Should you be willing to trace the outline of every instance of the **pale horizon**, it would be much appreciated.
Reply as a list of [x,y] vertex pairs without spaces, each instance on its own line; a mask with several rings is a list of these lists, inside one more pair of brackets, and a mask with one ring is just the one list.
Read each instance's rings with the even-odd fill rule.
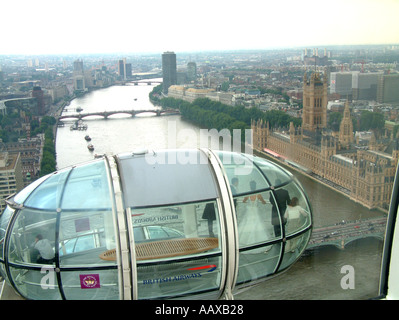
[[69,1],[64,3],[47,0],[30,1],[26,0],[5,0],[0,6],[3,16],[0,22],[0,54],[48,55],[63,54],[157,53],[166,51],[183,52],[195,52],[241,50],[265,50],[275,48],[305,48],[353,45],[392,45],[399,44],[399,20],[397,16],[399,9],[399,0],[338,0],[327,5],[315,0],[294,1],[284,0],[274,3],[257,0],[249,0],[244,3],[233,0],[229,1],[217,1],[203,0],[200,4],[179,0],[162,1],[156,0],[142,2],[119,0],[113,0],[112,5],[102,0]]

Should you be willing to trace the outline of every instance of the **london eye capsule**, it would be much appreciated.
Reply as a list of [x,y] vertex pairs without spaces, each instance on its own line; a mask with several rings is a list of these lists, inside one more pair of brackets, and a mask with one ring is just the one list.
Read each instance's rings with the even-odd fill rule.
[[237,289],[262,281],[287,269],[298,259],[309,241],[312,225],[311,207],[304,190],[292,174],[272,162],[251,155],[205,149],[179,150],[144,151],[102,157],[81,165],[72,166],[40,178],[15,195],[7,198],[7,207],[0,216],[0,272],[10,286],[22,297],[28,299],[215,299],[231,297]]

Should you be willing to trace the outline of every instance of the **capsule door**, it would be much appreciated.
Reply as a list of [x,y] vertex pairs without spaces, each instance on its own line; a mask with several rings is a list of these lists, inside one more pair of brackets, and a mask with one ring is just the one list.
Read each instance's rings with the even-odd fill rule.
[[[123,156],[118,159],[127,216],[131,248],[134,258],[132,264],[134,269],[133,284],[134,299],[145,299],[188,298],[201,297],[214,300],[221,296],[226,281],[226,259],[223,204],[220,198],[220,189],[212,168],[205,154],[199,150],[195,150],[190,154],[174,151],[141,156]],[[175,164],[170,164],[173,159],[177,160]]]
[[137,275],[136,283],[138,299],[147,299],[192,297],[198,295],[204,295],[210,299],[218,298],[223,276],[223,260],[221,240],[220,211],[219,201],[214,200],[149,208],[134,208],[130,209],[134,235]]

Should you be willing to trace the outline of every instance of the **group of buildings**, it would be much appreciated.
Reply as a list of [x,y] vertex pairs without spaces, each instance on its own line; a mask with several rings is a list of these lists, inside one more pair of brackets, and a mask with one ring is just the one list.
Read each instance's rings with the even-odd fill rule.
[[[265,60],[269,57],[255,57],[250,60],[239,59],[238,55],[226,63],[218,62],[214,63],[207,61],[198,67],[195,62],[189,61],[185,66],[181,62],[185,58],[180,58],[180,64],[176,64],[176,54],[172,52],[165,52],[162,56],[162,66],[164,86],[163,90],[164,95],[192,102],[197,98],[205,97],[232,106],[256,107],[264,111],[275,109],[283,110],[292,116],[302,118],[302,104],[303,94],[301,77],[306,70],[317,70],[321,68],[327,70],[328,81],[328,109],[343,112],[345,99],[351,101],[353,105],[361,105],[370,110],[376,107],[395,109],[395,105],[399,105],[399,74],[396,69],[396,64],[372,63],[361,64],[356,61],[352,64],[340,62],[338,53],[335,61],[331,59],[332,55],[330,51],[324,50],[324,55],[319,55],[318,49],[310,50],[305,49],[301,56],[287,56],[285,61],[281,58],[273,63],[261,65],[255,64],[254,59]],[[280,88],[280,94],[274,94],[275,88]],[[263,91],[258,89],[263,87]]]
[[40,134],[29,139],[20,139],[16,142],[0,143],[0,210],[2,211],[5,207],[4,199],[13,194],[19,191],[38,177],[44,144],[44,134]]
[[342,72],[332,72],[330,75],[330,94],[337,94],[342,97],[346,97],[351,100],[373,100],[379,103],[399,103],[399,74],[390,74],[382,72],[369,72],[365,73],[360,71],[348,71]]
[[207,76],[202,75],[198,78],[196,62],[189,61],[184,71],[178,70],[176,60],[176,54],[173,52],[164,52],[162,56],[163,90],[163,94],[166,96],[191,102],[198,98],[208,98],[211,100],[234,106],[237,102],[242,100],[249,96],[254,97],[259,97],[260,93],[259,90],[246,90],[240,93],[236,93],[221,91],[221,82],[229,80],[224,76],[218,77],[217,75]]
[[254,148],[307,173],[317,179],[333,186],[353,200],[371,209],[380,209],[384,210],[388,209],[396,169],[399,156],[399,135],[394,136],[394,131],[387,127],[380,141],[372,132],[370,138],[363,141],[361,135],[355,136],[349,103],[346,102],[338,133],[327,129],[327,105],[328,83],[327,74],[315,72],[309,77],[305,74],[303,81],[303,104],[302,123],[301,127],[294,127],[292,122],[290,128],[270,128],[269,124],[261,121],[252,122]]
[[[380,209],[384,210],[388,208],[399,155],[399,130],[394,130],[397,119],[395,104],[399,106],[399,73],[392,73],[384,71],[370,72],[358,71],[334,71],[329,60],[331,54],[325,50],[321,57],[315,49],[311,55],[306,49],[300,60],[304,71],[301,88],[291,88],[285,92],[290,95],[291,101],[300,101],[302,108],[294,112],[284,103],[286,112],[302,119],[302,125],[295,128],[292,122],[290,128],[273,128],[267,123],[260,121],[252,122],[254,148],[292,166],[333,187],[346,195],[351,199],[371,209]],[[164,95],[191,102],[198,98],[206,98],[234,106],[247,99],[260,100],[261,92],[255,88],[248,86],[246,90],[237,92],[220,90],[220,84],[211,86],[210,82],[205,83],[179,81],[178,71],[176,71],[176,55],[172,52],[165,52],[162,56]],[[354,111],[349,102],[353,105],[370,102],[375,106],[392,107],[394,121],[385,121],[384,135],[376,135],[372,132],[354,132],[352,117]],[[333,131],[328,125],[328,112],[339,112],[343,115],[338,131]],[[269,81],[280,81],[282,77],[280,72],[272,71],[269,76]],[[388,120],[393,116],[385,114]]]
[[[9,114],[19,114],[19,119],[13,123],[12,129],[18,135],[25,136],[16,140],[18,141],[4,141],[0,138],[0,210],[4,210],[5,204],[4,199],[13,193],[17,192],[37,178],[39,175],[44,143],[44,134],[31,134],[31,116],[27,117],[26,113],[31,113],[38,119],[45,114],[45,100],[43,91],[40,87],[36,86],[32,88],[31,97],[27,98],[17,98],[7,99],[0,101],[0,111],[4,119]],[[1,129],[9,130],[10,124],[2,123]]]
[[[9,120],[1,122],[1,130],[12,130],[16,136],[24,136],[20,137],[16,140],[6,141],[0,140],[0,211],[4,210],[5,204],[4,199],[10,195],[17,192],[37,178],[39,175],[44,143],[44,134],[33,134],[31,131],[31,122],[33,118],[40,119],[46,112],[46,104],[48,103],[44,92],[40,86],[33,86],[31,92],[31,97],[12,98],[0,100],[0,112],[3,119],[8,116],[18,114],[18,121]],[[26,116],[29,112],[30,116]]]
[[62,60],[52,57],[47,57],[43,69],[38,57],[34,60],[28,58],[27,65],[24,57],[20,61],[15,57],[9,60],[5,57],[0,67],[0,121],[5,117],[19,114],[14,126],[5,126],[4,121],[0,123],[0,130],[13,131],[10,141],[0,140],[0,213],[4,208],[5,204],[4,199],[13,193],[17,192],[40,176],[40,166],[43,155],[44,135],[32,132],[31,121],[33,120],[40,124],[41,118],[46,115],[57,116],[64,106],[76,96],[94,89],[106,87],[132,78],[132,64],[127,62],[127,58],[119,59],[112,59],[107,66],[102,58],[92,58],[84,63],[82,59]]
[[[126,80],[126,75],[129,69],[126,63],[126,59],[118,61],[118,78],[114,74],[110,74],[105,66],[103,66],[96,68],[84,68],[83,60],[78,59],[73,62],[73,92],[84,92],[90,89],[94,89],[103,88],[114,84],[117,79]],[[130,68],[130,74],[131,72],[131,66]]]
[[[398,126],[399,86],[399,73],[380,70],[373,72],[361,70],[339,71],[330,64],[331,53],[324,50],[324,56],[319,56],[318,50],[313,50],[313,55],[305,49],[300,62],[303,71],[302,86],[285,90],[291,101],[296,101],[303,105],[301,109],[291,110],[287,103],[282,102],[283,110],[291,115],[302,119],[302,125],[295,128],[293,124],[288,128],[273,128],[267,123],[260,121],[252,122],[254,148],[292,166],[333,187],[346,195],[351,199],[371,209],[380,209],[384,210],[388,208],[399,155],[399,131],[394,128]],[[220,90],[220,85],[211,85],[211,81],[205,83],[179,81],[179,73],[176,69],[176,55],[172,52],[165,52],[162,56],[164,84],[164,95],[191,102],[198,98],[206,98],[234,106],[246,100],[261,101],[261,92],[254,87],[247,86],[244,91]],[[386,121],[383,135],[372,132],[355,132],[353,126],[354,111],[359,112],[364,108],[368,110],[389,110],[384,116]],[[329,112],[340,112],[343,116],[337,132],[327,126]],[[279,83],[282,78],[281,71],[272,71],[267,80]],[[250,70],[245,78],[250,79],[252,75]],[[222,76],[222,81],[230,80]],[[221,69],[220,74],[227,73]]]
[[[204,97],[228,105],[255,106],[262,110],[279,109],[302,119],[302,126],[282,129],[272,128],[266,123],[252,123],[255,148],[278,156],[283,161],[289,162],[308,172],[315,177],[332,183],[351,198],[371,208],[386,208],[392,187],[393,177],[398,156],[395,132],[399,119],[399,75],[396,65],[389,71],[385,65],[379,66],[361,65],[361,69],[355,71],[339,61],[340,53],[334,52],[334,61],[330,51],[324,50],[324,55],[318,52],[305,49],[302,53],[285,51],[216,53],[181,57],[177,61],[175,52],[163,52],[160,62],[159,56],[149,56],[137,61],[132,57],[126,59],[94,57],[90,60],[73,59],[67,64],[64,59],[59,67],[53,67],[51,61],[40,69],[38,60],[28,62],[28,66],[22,67],[0,71],[0,114],[4,115],[15,106],[34,112],[38,118],[46,114],[52,115],[50,106],[56,111],[55,104],[61,105],[76,94],[130,80],[139,72],[159,76],[162,70],[163,84],[163,95],[192,102],[196,99]],[[39,172],[44,140],[42,136],[31,135],[29,122],[21,121],[23,127],[14,129],[26,132],[26,139],[1,144],[0,174],[2,178],[0,188],[0,198],[17,191]],[[386,108],[390,113],[385,114],[386,128],[384,137],[376,136],[372,133],[354,133],[350,124],[356,104],[363,104],[368,110]],[[326,130],[329,111],[340,111],[344,116],[338,132]],[[319,73],[321,66],[326,72]],[[309,70],[315,71],[309,76]],[[10,60],[10,65],[16,62]]]

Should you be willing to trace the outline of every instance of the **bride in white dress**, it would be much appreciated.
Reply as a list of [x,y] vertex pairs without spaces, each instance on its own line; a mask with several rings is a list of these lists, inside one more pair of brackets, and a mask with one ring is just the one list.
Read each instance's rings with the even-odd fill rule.
[[[265,220],[265,214],[266,216],[265,208],[262,208],[266,203],[261,194],[253,194],[255,195],[248,196],[243,199],[243,203],[246,204],[244,210],[240,210],[241,212],[240,218],[240,222],[238,226],[239,240],[240,247],[243,247],[256,244],[263,242],[271,237],[269,228],[266,227]],[[256,190],[256,185],[254,181],[250,182],[251,190]],[[266,248],[261,248],[256,250],[256,252],[264,252]],[[256,253],[252,249],[249,253]]]
[[[287,221],[286,230],[286,234],[289,235],[294,233],[300,230],[301,226],[303,226],[307,216],[307,212],[303,208],[299,206],[299,201],[297,197],[293,197],[288,205],[285,213],[285,217]],[[288,241],[286,247],[286,252],[289,251],[294,252],[298,246],[301,240],[301,236]]]

